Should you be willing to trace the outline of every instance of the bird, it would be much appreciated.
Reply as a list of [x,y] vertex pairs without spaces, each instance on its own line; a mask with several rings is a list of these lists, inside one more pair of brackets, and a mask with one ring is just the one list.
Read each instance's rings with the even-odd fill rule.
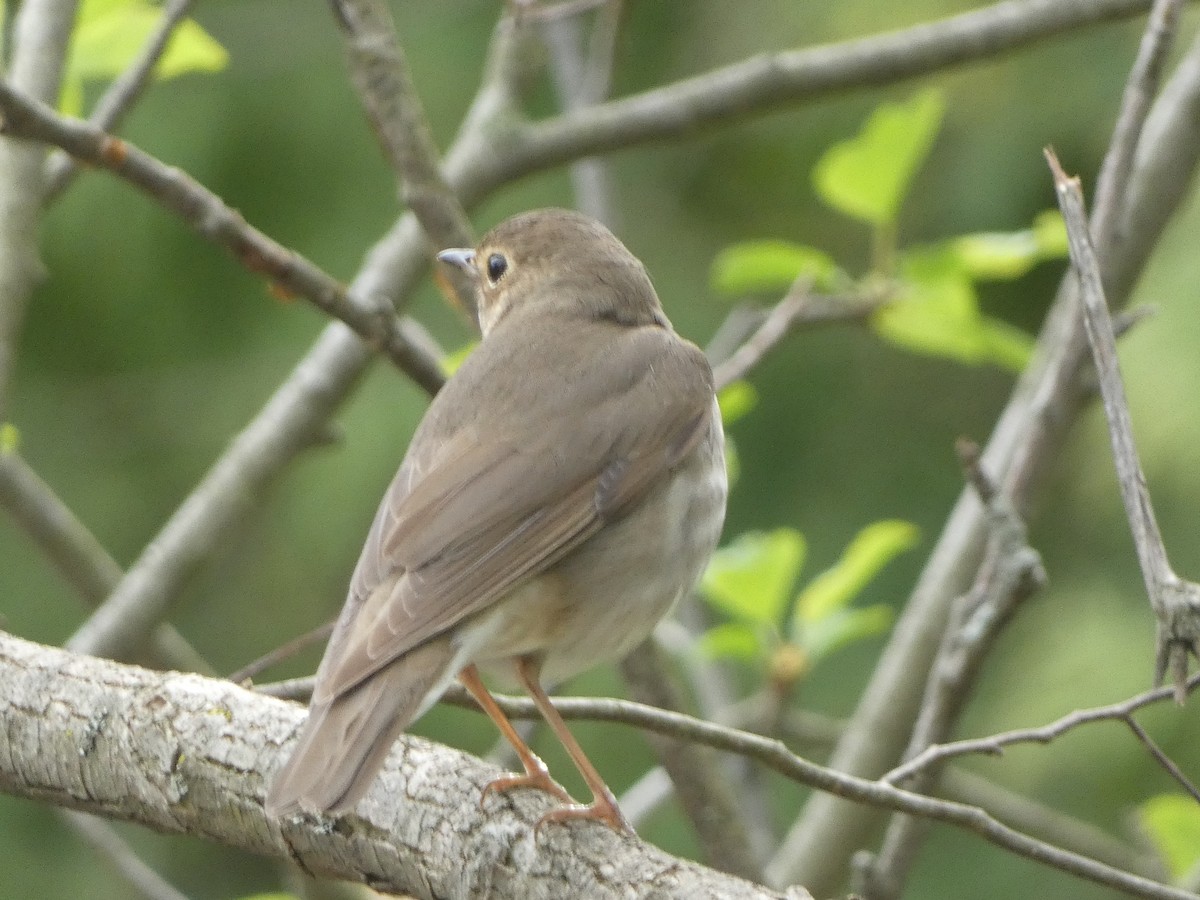
[[[377,510],[322,660],[298,743],[271,783],[264,807],[271,816],[346,814],[365,795],[397,737],[459,679],[514,747],[525,771],[492,780],[480,798],[519,787],[541,788],[560,801],[536,823],[585,819],[633,833],[613,794],[551,703],[543,687],[628,654],[697,582],[721,535],[727,495],[723,429],[710,365],[701,349],[674,332],[644,266],[607,227],[586,216],[566,209],[540,209],[513,215],[487,232],[475,248],[443,249],[437,260],[462,271],[474,287],[482,340],[433,398]],[[594,795],[588,804],[574,803],[505,717],[484,683],[483,674],[498,684],[525,688]]]

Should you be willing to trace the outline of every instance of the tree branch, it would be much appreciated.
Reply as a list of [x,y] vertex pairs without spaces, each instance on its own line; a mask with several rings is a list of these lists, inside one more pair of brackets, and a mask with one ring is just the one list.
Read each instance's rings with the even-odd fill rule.
[[1045,151],[1054,178],[1056,190],[1067,227],[1072,263],[1079,279],[1084,321],[1098,376],[1100,392],[1108,424],[1119,486],[1129,522],[1150,603],[1158,622],[1155,679],[1159,684],[1170,666],[1180,704],[1184,699],[1189,654],[1200,657],[1200,585],[1181,578],[1171,569],[1134,441],[1130,413],[1118,362],[1115,338],[1101,279],[1100,265],[1090,238],[1079,179],[1066,176],[1052,150]]
[[[107,132],[115,131],[144,91],[160,58],[167,48],[176,28],[184,21],[193,0],[169,0],[164,4],[158,23],[135,60],[119,77],[112,82],[96,104],[87,120],[97,128]],[[49,202],[64,191],[78,170],[74,158],[61,151],[55,151],[46,162],[46,180],[45,201]]]
[[[42,169],[46,151],[41,147],[0,140],[0,423],[6,419],[8,388],[16,357],[16,349],[26,307],[33,290],[43,273],[37,247],[37,234],[41,216],[44,185]],[[9,4],[9,15],[14,15],[12,56],[5,76],[13,86],[36,99],[53,102],[59,95],[67,48],[78,5],[77,0],[27,0],[19,5]]]
[[[983,560],[971,589],[955,601],[949,625],[932,668],[905,756],[914,756],[949,736],[974,689],[980,671],[999,635],[1020,606],[1045,584],[1046,576],[1040,555],[1028,544],[1027,528],[1005,494],[998,490],[977,459],[979,448],[972,441],[960,440],[958,450],[968,478],[986,507],[991,532]],[[907,816],[895,816],[889,824],[880,851],[871,859],[869,854],[859,854],[856,866],[856,891],[869,900],[890,900],[900,895],[928,830],[927,824]],[[909,782],[909,790],[931,794],[941,776],[941,766],[930,766]]]
[[[87,528],[15,450],[0,450],[0,505],[5,508],[86,602],[93,606],[99,605],[119,581],[123,573],[117,563]],[[149,649],[151,659],[161,666],[212,674],[211,668],[203,658],[171,624],[162,622],[154,631]]]
[[[1174,688],[1156,688],[1115,704],[1074,711],[1049,724],[1033,728],[1017,729],[977,739],[962,740],[931,747],[884,775],[880,781],[891,784],[900,784],[931,765],[943,763],[947,760],[967,754],[981,754],[1000,755],[1005,747],[1015,744],[1035,742],[1045,744],[1078,727],[1100,721],[1125,721],[1137,710],[1174,696]],[[1189,692],[1200,685],[1200,674],[1193,676],[1184,687]]]
[[[439,249],[474,245],[473,230],[460,201],[441,173],[438,152],[397,35],[389,9],[378,0],[331,0],[332,10],[345,38],[352,79],[392,168],[400,177],[402,198],[421,223],[426,235]],[[464,274],[455,271],[447,273],[471,317],[475,320],[474,289]]]
[[168,209],[205,238],[228,250],[244,267],[271,280],[284,295],[300,295],[331,316],[345,323],[370,347],[379,349],[426,391],[434,393],[445,379],[437,356],[430,352],[430,339],[414,339],[413,333],[420,328],[412,321],[397,318],[390,306],[376,298],[353,298],[341,284],[304,257],[278,243],[248,223],[223,200],[177,168],[165,164],[135,146],[84,122],[59,115],[0,82],[0,133],[59,146],[75,158],[116,174]]
[[[510,794],[506,804],[479,809],[480,791],[497,773],[471,756],[403,735],[374,788],[353,816],[314,822],[297,817],[280,823],[264,817],[261,805],[266,782],[303,715],[298,708],[221,681],[195,675],[163,674],[41,646],[0,633],[0,717],[8,740],[0,746],[0,790],[44,802],[136,822],[164,832],[183,833],[269,855],[287,855],[309,872],[359,880],[383,889],[425,896],[563,896],[567,891],[592,897],[621,896],[631,885],[660,887],[666,896],[778,897],[765,889],[671,857],[647,845],[603,828],[567,828],[531,843],[532,827],[554,801],[533,791]],[[1136,896],[1174,900],[1194,900],[1190,894],[1053,847],[1001,824],[982,810],[842,774],[795,756],[780,742],[660,710],[647,717],[723,750],[743,753],[787,777],[846,798],[930,818],[964,828],[1009,851]]]
[[[951,601],[968,587],[981,557],[985,532],[983,509],[973,491],[965,491],[958,499],[908,601],[830,764],[840,770],[876,777],[894,765],[907,743],[925,680],[947,622]],[[1040,335],[1033,361],[1021,377],[988,442],[982,460],[1008,493],[1019,514],[1026,515],[1039,477],[1056,453],[1087,396],[1079,376],[1089,363],[1087,341],[1077,312],[1074,279],[1064,279]],[[1152,249],[1192,178],[1200,151],[1200,37],[1152,109],[1134,163],[1121,216],[1130,224],[1118,230],[1125,238],[1106,260],[1106,279],[1113,308],[1123,306]],[[819,894],[832,892],[844,874],[851,855],[865,843],[877,816],[822,795],[812,798],[785,840],[768,880],[784,882],[801,878]]]
[[503,165],[514,173],[523,174],[580,157],[652,141],[690,137],[703,128],[858,87],[890,84],[964,63],[996,56],[1083,26],[1139,14],[1149,8],[1151,0],[1007,0],[968,13],[875,36],[794,51],[762,55],[673,84],[513,129],[513,133],[497,149],[502,151]]
[[186,834],[295,862],[310,873],[361,881],[382,890],[425,898],[554,898],[570,895],[609,899],[653,892],[664,897],[780,898],[780,894],[671,856],[651,846],[601,827],[548,828],[535,837],[532,826],[555,801],[535,791],[520,791],[480,804],[482,787],[497,775],[495,769],[465,754],[410,736],[401,737],[375,788],[352,816],[317,820],[298,817],[279,822],[265,817],[261,806],[266,783],[304,715],[299,708],[220,681],[194,675],[162,674],[40,646],[0,633],[0,715],[6,739],[0,746],[0,790],[52,804],[136,822],[162,832]]

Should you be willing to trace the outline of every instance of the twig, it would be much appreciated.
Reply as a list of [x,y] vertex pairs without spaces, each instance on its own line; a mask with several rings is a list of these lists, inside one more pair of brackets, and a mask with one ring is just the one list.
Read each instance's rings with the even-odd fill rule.
[[1136,58],[1126,82],[1117,122],[1098,177],[1091,228],[1095,244],[1101,257],[1107,255],[1114,242],[1122,239],[1116,228],[1127,208],[1129,180],[1135,154],[1143,133],[1145,122],[1158,88],[1165,59],[1175,36],[1183,0],[1156,0],[1149,15]]
[[[116,131],[128,111],[141,95],[150,80],[156,65],[169,44],[174,32],[188,14],[192,0],[169,0],[164,5],[158,23],[132,64],[116,79],[112,82],[96,104],[88,119],[91,124],[106,132]],[[66,188],[77,171],[77,165],[73,158],[61,151],[54,151],[46,161],[46,179],[45,202],[50,202]]]
[[429,342],[412,340],[413,323],[400,321],[387,303],[376,297],[352,300],[345,287],[304,257],[284,247],[248,223],[223,200],[178,169],[165,164],[136,147],[82,121],[65,118],[0,82],[0,133],[59,146],[74,157],[113,172],[174,213],[205,238],[227,249],[246,269],[270,279],[285,296],[299,295],[352,328],[368,346],[380,350],[419,385],[433,394],[445,379],[438,358],[429,352]]
[[1184,790],[1200,804],[1200,791],[1187,777],[1179,767],[1157,744],[1130,713],[1121,718],[1150,754],[1169,775],[1179,783]]
[[145,900],[188,900],[187,896],[183,894],[142,861],[108,823],[89,814],[61,808],[59,815],[78,835],[109,861],[131,889]]
[[315,644],[326,640],[332,632],[335,621],[331,620],[277,647],[247,664],[229,675],[228,679],[235,683],[245,685],[262,672],[287,659]]
[[[100,604],[122,577],[121,568],[90,531],[15,450],[0,451],[0,503],[20,525],[84,600],[93,606]],[[172,625],[163,622],[153,632],[150,650],[156,664],[213,675],[213,669]]]
[[[380,0],[331,0],[331,6],[345,39],[352,79],[391,166],[400,178],[402,196],[437,249],[473,245],[471,224],[458,198],[444,178],[439,165],[439,155],[419,97],[413,85],[403,49],[399,43],[389,9]],[[453,281],[457,295],[474,318],[474,289],[463,274],[453,270],[446,274]]]
[[[1045,835],[1044,840],[1064,847],[1079,855],[1103,857],[1116,868],[1149,870],[1144,866],[1134,866],[1131,852],[1089,824],[1082,823],[1025,797],[1020,797],[966,772],[948,771],[944,779],[943,794],[965,805],[1002,809],[1001,821],[1020,823],[1020,830]],[[552,702],[565,719],[608,722],[656,731],[679,740],[701,742],[705,736],[689,728],[678,729],[679,724],[700,721],[686,715],[664,716],[661,710],[632,701],[607,698],[553,697]],[[839,731],[837,724],[811,714],[793,711],[783,718],[783,733],[789,743],[806,742],[827,746],[835,740]],[[314,680],[307,677],[255,686],[254,690],[278,698],[307,702]],[[495,693],[496,700],[506,715],[515,720],[535,720],[541,717],[532,701],[524,697]],[[478,705],[459,685],[452,685],[441,701],[478,713]],[[1167,690],[1160,689],[1144,697],[1132,698],[1137,708],[1169,698]],[[745,714],[756,715],[752,710],[742,710],[733,716],[739,727]],[[742,729],[724,725],[736,733],[744,733]],[[727,743],[718,746],[728,750]]]
[[887,303],[887,297],[843,297],[811,293],[809,281],[803,280],[794,285],[784,298],[774,305],[756,330],[725,360],[714,367],[714,381],[718,390],[743,377],[760,362],[767,353],[795,329],[863,319]]
[[[550,68],[561,106],[566,112],[576,111],[593,105],[607,96],[611,78],[612,59],[622,8],[621,0],[605,0],[594,27],[590,50],[585,58],[581,44],[581,24],[575,16],[541,17],[543,39],[549,51]],[[612,192],[608,164],[600,157],[588,157],[572,163],[569,170],[577,206],[583,212],[603,222],[615,230],[620,230],[611,199]]]
[[1131,419],[1116,352],[1116,346],[1096,253],[1089,236],[1079,179],[1066,176],[1052,150],[1045,153],[1054,177],[1058,199],[1066,222],[1073,266],[1079,278],[1084,320],[1098,375],[1101,396],[1109,428],[1118,481],[1150,601],[1158,621],[1155,681],[1160,684],[1169,667],[1172,673],[1179,703],[1183,703],[1189,654],[1200,657],[1200,585],[1181,578],[1170,567],[1134,442]]
[[[686,741],[659,739],[650,741],[655,754],[669,775],[685,813],[696,829],[706,860],[719,869],[756,880],[762,878],[761,865],[754,851],[747,828],[730,780],[724,777],[720,760],[709,748]],[[678,711],[684,707],[683,696],[654,640],[647,640],[632,652],[620,665],[621,671],[633,694],[650,708]]]
[[[966,476],[986,506],[991,531],[985,555],[971,589],[955,601],[950,621],[931,671],[906,755],[914,756],[947,738],[973,691],[982,666],[1000,634],[1019,606],[1043,585],[1046,577],[1039,554],[1029,546],[1025,525],[1004,492],[1000,491],[981,463],[977,444],[961,438],[957,448]],[[889,900],[900,895],[928,830],[927,824],[908,816],[894,816],[876,856],[860,855],[855,866],[856,890],[868,900]],[[930,794],[939,779],[941,766],[929,766],[907,786],[912,790]]]
[[[1072,729],[1096,722],[1116,720],[1122,721],[1141,708],[1175,696],[1174,687],[1160,687],[1142,693],[1119,703],[1074,711],[1049,724],[1034,728],[1017,729],[977,739],[962,740],[930,747],[918,755],[884,775],[879,781],[889,784],[900,784],[931,765],[942,763],[949,759],[968,754],[1000,755],[1007,746],[1023,743],[1049,743]],[[1190,692],[1200,685],[1200,674],[1196,674],[1185,685],[1185,691]]]

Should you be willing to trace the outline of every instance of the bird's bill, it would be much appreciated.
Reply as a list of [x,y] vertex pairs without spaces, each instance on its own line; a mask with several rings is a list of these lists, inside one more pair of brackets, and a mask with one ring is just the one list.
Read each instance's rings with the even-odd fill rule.
[[450,248],[437,253],[437,259],[444,263],[455,266],[467,274],[474,275],[476,271],[474,267],[475,251],[469,248]]

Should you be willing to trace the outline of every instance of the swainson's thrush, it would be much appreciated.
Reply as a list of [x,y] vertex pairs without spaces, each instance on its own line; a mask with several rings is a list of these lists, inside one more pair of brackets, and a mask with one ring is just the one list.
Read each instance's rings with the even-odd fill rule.
[[700,349],[674,333],[642,264],[604,226],[574,212],[550,209],[520,214],[493,228],[475,250],[444,250],[438,258],[467,272],[476,282],[483,340],[433,400],[375,517],[317,677],[307,722],[291,757],[276,776],[266,800],[269,814],[348,811],[366,792],[398,734],[437,700],[454,677],[462,680],[518,751],[526,772],[494,781],[489,790],[533,785],[571,802],[491,700],[478,670],[524,685],[594,793],[593,803],[556,808],[542,819],[597,818],[618,829],[629,829],[609,790],[547,699],[540,681],[554,683],[630,651],[696,582],[719,537],[727,498],[722,429],[710,366]]

